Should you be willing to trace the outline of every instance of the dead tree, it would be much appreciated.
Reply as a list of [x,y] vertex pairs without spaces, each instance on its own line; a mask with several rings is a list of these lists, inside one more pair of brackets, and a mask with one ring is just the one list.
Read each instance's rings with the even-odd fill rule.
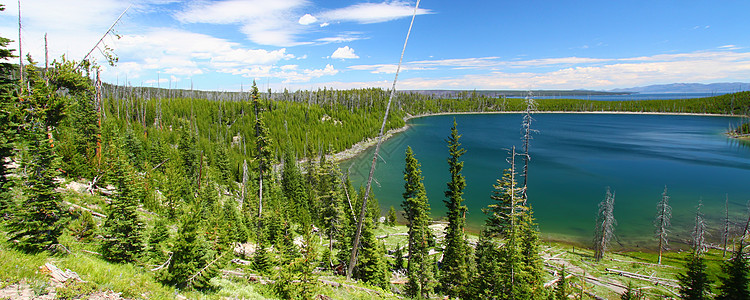
[[705,242],[705,233],[706,227],[701,209],[703,205],[702,199],[700,199],[696,208],[695,223],[694,228],[691,234],[692,238],[692,246],[695,253],[697,255],[704,253],[707,249]]
[[722,240],[723,250],[722,257],[725,257],[727,250],[727,244],[729,237],[729,232],[730,224],[728,208],[728,195],[726,195],[725,202],[725,211],[724,226],[722,234]]
[[523,177],[524,178],[522,191],[523,203],[525,206],[527,199],[527,192],[528,172],[528,168],[530,159],[529,150],[530,141],[532,138],[532,133],[537,132],[537,130],[531,129],[531,125],[533,120],[534,120],[531,116],[532,112],[536,110],[536,104],[533,98],[533,93],[529,90],[528,96],[524,99],[527,106],[526,109],[522,124],[523,140],[523,151],[524,149],[523,158],[524,160]]
[[672,210],[668,203],[670,198],[667,194],[667,187],[665,186],[662,196],[661,201],[658,202],[657,207],[657,214],[654,223],[656,227],[655,235],[658,240],[658,244],[659,254],[657,264],[661,264],[662,252],[668,249],[668,229],[671,225]]
[[617,224],[613,214],[615,195],[608,186],[607,189],[605,199],[598,205],[599,209],[597,215],[594,239],[594,257],[596,261],[600,261],[603,257],[604,253],[608,250],[610,240],[614,237],[614,226]]

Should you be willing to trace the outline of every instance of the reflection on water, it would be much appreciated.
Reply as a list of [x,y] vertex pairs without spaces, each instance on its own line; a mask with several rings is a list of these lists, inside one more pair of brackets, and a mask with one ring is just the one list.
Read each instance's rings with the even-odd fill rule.
[[[724,207],[724,196],[728,195],[732,207],[731,218],[745,219],[745,202],[750,199],[750,142],[729,138],[722,133],[735,118],[721,117],[586,114],[536,114],[534,126],[539,132],[532,141],[529,180],[529,199],[543,235],[586,243],[590,241],[597,203],[604,197],[605,187],[610,186],[616,191],[615,216],[619,222],[616,233],[625,247],[646,246],[652,243],[655,207],[666,184],[669,188],[674,214],[671,239],[688,239],[695,204],[702,196],[709,228],[718,230]],[[412,128],[383,144],[381,157],[375,174],[378,184],[372,189],[385,210],[391,205],[399,209],[402,200],[404,151],[407,145],[411,146],[420,161],[434,219],[445,216],[444,192],[448,178],[446,140],[454,115],[413,119]],[[520,147],[520,115],[501,114],[497,115],[455,115],[466,150],[464,172],[467,182],[465,197],[468,208],[467,221],[470,228],[477,231],[483,224],[486,216],[480,210],[488,204],[493,184],[507,166],[505,161],[506,149],[514,145]],[[352,182],[362,184],[369,171],[372,154],[371,150],[343,164],[342,168],[351,168]]]

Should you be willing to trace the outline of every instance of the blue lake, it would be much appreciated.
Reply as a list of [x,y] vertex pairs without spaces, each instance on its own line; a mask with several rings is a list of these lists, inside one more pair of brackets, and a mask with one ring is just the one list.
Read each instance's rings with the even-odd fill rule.
[[[724,214],[725,197],[729,199],[730,219],[743,224],[747,217],[747,203],[750,198],[750,144],[726,137],[723,133],[730,125],[736,125],[740,119],[728,117],[609,114],[535,114],[533,127],[539,131],[531,142],[531,161],[529,169],[529,200],[543,236],[548,239],[587,243],[591,240],[597,204],[603,199],[608,185],[616,192],[615,215],[617,221],[616,234],[621,246],[627,248],[655,248],[653,220],[664,186],[668,187],[673,211],[671,239],[676,246],[688,237],[693,225],[696,204],[702,199],[709,229],[713,234],[708,239],[718,240]],[[467,220],[470,230],[478,231],[484,223],[485,216],[481,209],[489,204],[493,184],[506,167],[507,149],[514,145],[521,149],[520,128],[522,116],[518,114],[472,114],[466,115],[424,117],[411,120],[409,129],[385,142],[382,147],[372,190],[384,211],[392,205],[399,211],[402,200],[403,186],[404,153],[407,146],[411,146],[420,162],[434,219],[445,217],[444,192],[449,175],[446,160],[448,155],[446,143],[454,117],[457,121],[462,143],[467,152],[463,157],[467,186],[464,197],[469,210]],[[354,185],[365,185],[374,147],[355,158],[342,163],[341,168],[349,169]]]

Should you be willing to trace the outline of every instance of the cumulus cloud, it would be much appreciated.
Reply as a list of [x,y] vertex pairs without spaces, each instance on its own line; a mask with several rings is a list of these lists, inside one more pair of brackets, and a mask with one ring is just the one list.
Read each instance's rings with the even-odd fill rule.
[[118,41],[116,46],[124,61],[111,70],[126,76],[137,77],[146,71],[156,71],[166,74],[181,76],[192,76],[217,71],[231,73],[238,69],[249,68],[262,69],[296,57],[291,54],[287,53],[285,48],[271,51],[262,49],[248,49],[237,43],[206,35],[180,30],[165,28],[158,28],[143,34],[133,35],[125,35]]
[[301,44],[296,41],[297,37],[303,30],[303,21],[308,21],[314,16],[304,16],[295,22],[289,15],[308,4],[307,0],[276,0],[272,1],[262,0],[227,0],[212,2],[195,2],[183,10],[174,14],[174,18],[184,23],[231,24],[241,24],[240,29],[242,33],[246,34],[249,40],[262,45],[285,46],[292,46]]
[[298,23],[302,25],[308,25],[317,22],[317,18],[309,14],[305,14],[299,19]]
[[335,50],[331,56],[331,58],[338,59],[355,59],[360,57],[354,53],[354,49],[353,49],[348,46],[344,46],[339,48]]

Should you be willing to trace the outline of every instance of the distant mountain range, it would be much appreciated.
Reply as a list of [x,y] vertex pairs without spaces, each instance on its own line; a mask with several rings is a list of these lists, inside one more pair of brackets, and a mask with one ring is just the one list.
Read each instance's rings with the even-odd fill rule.
[[709,84],[691,83],[679,83],[655,85],[629,88],[615,89],[609,90],[610,92],[635,93],[647,94],[656,93],[730,93],[750,90],[750,83],[734,82],[730,83],[713,83]]

